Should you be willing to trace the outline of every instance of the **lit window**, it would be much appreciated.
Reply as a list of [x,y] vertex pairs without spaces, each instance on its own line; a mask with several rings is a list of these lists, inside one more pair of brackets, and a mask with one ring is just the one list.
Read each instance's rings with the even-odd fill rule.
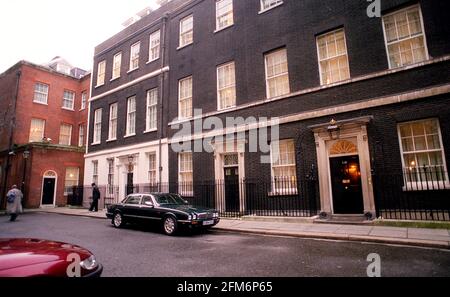
[[108,140],[110,141],[118,139],[117,138],[117,122],[118,104],[116,103],[110,105],[109,122],[109,136]]
[[179,156],[179,193],[184,196],[192,196],[193,194],[193,172],[192,153],[180,153]]
[[296,171],[295,148],[294,141],[292,139],[284,140],[271,143],[272,172],[272,191],[275,193],[284,195],[285,194],[295,194],[297,191],[297,178]]
[[122,53],[120,52],[115,55],[113,59],[113,67],[112,80],[119,78],[121,75],[121,67],[122,57]]
[[216,3],[216,30],[219,30],[230,26],[233,25],[234,21],[233,16],[233,0],[217,0]]
[[29,142],[42,142],[44,137],[45,124],[45,120],[39,119],[32,119],[31,121],[30,134],[29,138]]
[[394,68],[421,62],[428,59],[428,53],[426,47],[426,41],[423,27],[423,23],[421,13],[419,6],[414,6],[393,13],[385,16],[383,18],[385,36],[390,68]]
[[150,35],[149,50],[149,62],[159,59],[160,55],[160,32],[158,29],[158,31]]
[[47,104],[48,100],[49,86],[45,84],[40,83],[36,83],[35,85],[34,98],[34,102],[38,103]]
[[65,90],[63,96],[63,102],[62,106],[64,109],[73,110],[74,110],[75,93],[71,91],[69,91]]
[[132,97],[127,100],[127,121],[126,132],[126,136],[131,136],[135,135],[136,129],[135,131],[136,119],[136,97]]
[[350,78],[349,66],[346,43],[344,30],[342,29],[322,35],[317,38],[317,44],[319,56],[319,62],[321,78],[321,84],[329,84],[345,80]]
[[193,17],[192,15],[185,18],[180,21],[180,47],[183,47],[193,43]]
[[66,170],[65,180],[64,195],[66,196],[73,193],[73,187],[74,187],[78,186],[79,180],[79,168],[73,167],[67,167]]
[[261,0],[261,11],[265,11],[282,4],[283,2],[283,0]]
[[65,145],[70,146],[71,144],[72,126],[73,125],[63,124],[60,126],[59,143],[61,145]]
[[188,77],[179,81],[179,117],[180,119],[184,119],[192,117],[193,112],[192,107],[192,77]]
[[288,70],[287,53],[286,49],[282,49],[271,53],[265,56],[266,70],[267,98],[271,98],[281,96],[290,93],[289,78]]
[[131,46],[130,55],[130,71],[137,69],[139,66],[140,47],[140,42],[138,42]]
[[106,65],[106,61],[102,61],[98,63],[97,80],[97,86],[99,86],[104,85],[105,81]]
[[445,159],[442,142],[439,124],[438,120],[434,119],[425,120],[398,124],[402,153],[402,157],[404,168],[405,181],[414,189],[420,189],[424,182],[425,184],[424,190],[427,190],[427,182],[448,182],[448,176],[446,170]]
[[146,122],[146,131],[149,131],[157,129],[157,113],[158,93],[158,89],[152,89],[147,92],[147,101]]
[[94,144],[100,144],[101,142],[101,137],[102,119],[102,109],[96,109],[94,115],[94,131],[93,140]]
[[233,62],[221,66],[217,68],[217,72],[218,98],[218,106],[219,110],[221,110],[236,106],[236,93],[235,70],[235,63]]

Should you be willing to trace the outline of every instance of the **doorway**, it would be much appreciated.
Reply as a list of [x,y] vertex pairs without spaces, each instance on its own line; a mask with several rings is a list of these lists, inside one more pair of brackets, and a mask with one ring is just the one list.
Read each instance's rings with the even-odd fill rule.
[[42,193],[41,202],[41,206],[54,206],[55,204],[56,190],[56,185],[57,177],[56,173],[52,171],[49,171],[44,174],[43,179]]
[[330,170],[333,201],[334,214],[364,214],[364,205],[362,185],[360,162],[358,154],[353,156],[335,157],[330,159]]
[[239,180],[239,167],[224,167],[225,185],[225,200],[226,212],[240,212],[240,203]]

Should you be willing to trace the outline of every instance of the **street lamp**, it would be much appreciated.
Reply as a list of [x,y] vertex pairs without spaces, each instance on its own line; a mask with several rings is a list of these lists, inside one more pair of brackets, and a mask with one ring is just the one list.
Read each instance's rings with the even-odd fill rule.
[[332,140],[336,140],[339,139],[340,135],[340,131],[341,127],[339,126],[337,121],[334,119],[333,118],[330,122],[328,127],[327,128],[328,131]]
[[29,159],[31,152],[26,149],[23,153],[23,160],[24,160],[22,181],[22,185],[23,201],[23,205],[25,201],[25,190],[26,172],[27,160]]

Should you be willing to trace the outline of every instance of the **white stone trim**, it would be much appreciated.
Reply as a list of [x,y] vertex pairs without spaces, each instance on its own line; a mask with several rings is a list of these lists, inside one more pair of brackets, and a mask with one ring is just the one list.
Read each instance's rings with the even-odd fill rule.
[[[132,150],[137,150],[145,147],[158,145],[159,144],[159,140],[155,140],[155,141],[145,143],[136,145],[129,146],[125,146],[118,148],[99,151],[100,152],[89,153],[84,156],[86,158],[91,158],[101,156],[107,154],[111,154],[125,152]],[[168,143],[168,139],[162,139],[161,142],[163,145]]]

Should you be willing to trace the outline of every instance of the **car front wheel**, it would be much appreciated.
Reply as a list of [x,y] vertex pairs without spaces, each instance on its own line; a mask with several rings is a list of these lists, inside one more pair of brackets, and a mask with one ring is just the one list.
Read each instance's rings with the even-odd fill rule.
[[112,222],[115,228],[119,228],[123,227],[124,223],[125,224],[122,214],[118,213],[116,213],[113,218]]
[[171,236],[175,234],[177,230],[178,226],[177,227],[177,222],[175,218],[171,216],[167,216],[163,221],[163,230],[165,234]]

